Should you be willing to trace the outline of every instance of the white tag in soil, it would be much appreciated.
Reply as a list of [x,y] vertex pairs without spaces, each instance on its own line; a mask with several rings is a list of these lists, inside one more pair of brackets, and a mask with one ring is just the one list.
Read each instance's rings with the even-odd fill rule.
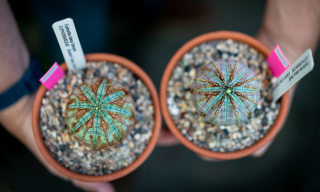
[[83,52],[75,27],[73,20],[74,19],[68,18],[63,20],[53,23],[52,27],[57,38],[64,57],[64,58],[69,70],[81,69],[86,67],[86,61]]
[[309,49],[306,51],[284,72],[281,75],[274,84],[273,87],[273,100],[275,101],[277,100],[288,90],[297,82],[312,70],[314,66],[314,63],[312,55],[312,51]]

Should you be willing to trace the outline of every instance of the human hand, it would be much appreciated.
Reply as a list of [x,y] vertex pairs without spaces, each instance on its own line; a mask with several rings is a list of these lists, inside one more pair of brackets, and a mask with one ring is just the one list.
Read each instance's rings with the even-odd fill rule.
[[[278,44],[291,65],[303,53],[309,48],[314,52],[318,43],[320,31],[320,2],[315,0],[308,1],[298,0],[294,1],[286,0],[279,1],[269,0],[266,5],[266,11],[262,26],[257,35],[257,39],[265,45],[271,50]],[[272,142],[272,141],[251,155],[254,157],[261,157],[267,150]],[[294,86],[289,89],[289,94],[290,98],[288,111],[290,111],[290,107],[293,99],[294,93],[298,84],[297,82]]]
[[[290,63],[293,63],[303,52],[309,48],[314,51],[317,45],[319,39],[320,27],[320,1],[314,0],[307,1],[299,0],[294,1],[286,0],[279,1],[275,0],[268,0],[266,7],[266,11],[263,23],[258,33],[256,38],[271,50],[278,44],[281,48],[282,51]],[[158,143],[161,146],[168,146],[179,143],[175,137],[165,129],[162,129]],[[272,141],[251,155],[253,157],[259,157],[263,155],[272,143]],[[290,99],[289,110],[297,84],[289,90]],[[206,157],[200,157],[205,160],[214,160]]]
[[[16,83],[23,75],[27,69],[30,59],[28,51],[20,33],[18,27],[14,18],[7,0],[0,0],[0,78],[0,94],[4,92]],[[49,171],[52,174],[65,180],[71,180],[56,170],[44,159],[37,146],[33,135],[31,119],[33,102],[34,100],[34,95],[26,95],[10,106],[0,111],[0,122],[8,131],[29,148],[29,149]],[[83,190],[87,191],[110,192],[116,191],[110,183],[91,183],[72,180],[72,183],[77,187]]]
[[84,182],[76,180],[72,180],[67,177],[63,175],[51,166],[45,159],[40,152],[37,146],[33,135],[31,119],[32,113],[32,108],[34,99],[34,95],[27,95],[22,98],[11,106],[1,111],[0,112],[0,121],[3,126],[13,135],[19,139],[22,143],[26,145],[29,149],[39,160],[48,170],[50,173],[58,177],[67,181],[72,181],[73,185],[85,191],[100,192],[114,192],[115,190],[111,184],[107,182],[94,183],[90,182]]

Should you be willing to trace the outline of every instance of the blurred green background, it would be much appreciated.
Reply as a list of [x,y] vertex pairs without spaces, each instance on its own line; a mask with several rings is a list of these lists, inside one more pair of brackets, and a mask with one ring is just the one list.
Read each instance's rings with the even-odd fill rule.
[[[11,0],[10,4],[15,16],[21,32],[30,51],[31,55],[39,57],[43,65],[43,69],[47,70],[55,61],[61,63],[63,58],[51,26],[54,21],[70,17],[74,19],[81,44],[85,53],[96,52],[105,52],[117,54],[132,60],[145,70],[151,78],[158,90],[165,67],[172,56],[184,43],[193,38],[204,33],[220,30],[230,30],[237,31],[254,36],[259,29],[264,11],[265,1],[259,0],[231,1],[197,0],[138,0],[84,1],[72,1],[68,3],[58,0],[49,3],[39,0],[25,1]],[[202,160],[194,153],[182,145],[171,147],[156,147],[152,154],[137,170],[125,177],[112,182],[118,192],[137,191],[220,191],[320,191],[320,134],[319,130],[320,110],[319,70],[320,53],[319,49],[314,54],[315,68],[311,73],[301,80],[295,94],[290,112],[284,127],[274,140],[268,151],[260,158],[247,157],[240,159],[227,161],[207,162]],[[62,180],[51,175],[27,149],[4,129],[0,128],[0,192],[25,191],[45,191],[49,192],[64,191],[81,191],[70,183]],[[97,20],[90,20],[90,16],[101,19]],[[72,12],[76,7],[79,12]]]

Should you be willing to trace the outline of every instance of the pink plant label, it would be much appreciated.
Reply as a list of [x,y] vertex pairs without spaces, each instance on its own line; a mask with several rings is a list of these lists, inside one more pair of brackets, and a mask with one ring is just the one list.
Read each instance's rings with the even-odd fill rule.
[[274,76],[278,78],[290,65],[290,64],[282,52],[279,46],[277,44],[276,46],[268,57],[267,60],[270,69],[273,75]]
[[45,74],[39,81],[49,90],[65,75],[65,73],[59,65],[58,65],[56,61],[53,65]]

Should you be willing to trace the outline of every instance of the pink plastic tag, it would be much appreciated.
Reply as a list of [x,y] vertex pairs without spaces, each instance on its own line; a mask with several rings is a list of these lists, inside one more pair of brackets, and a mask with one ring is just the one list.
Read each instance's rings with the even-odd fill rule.
[[290,65],[290,64],[282,52],[279,46],[277,44],[276,46],[268,57],[267,60],[270,69],[273,75],[278,78]]
[[59,65],[58,65],[56,61],[53,65],[47,72],[39,81],[49,90],[65,75],[65,73]]

